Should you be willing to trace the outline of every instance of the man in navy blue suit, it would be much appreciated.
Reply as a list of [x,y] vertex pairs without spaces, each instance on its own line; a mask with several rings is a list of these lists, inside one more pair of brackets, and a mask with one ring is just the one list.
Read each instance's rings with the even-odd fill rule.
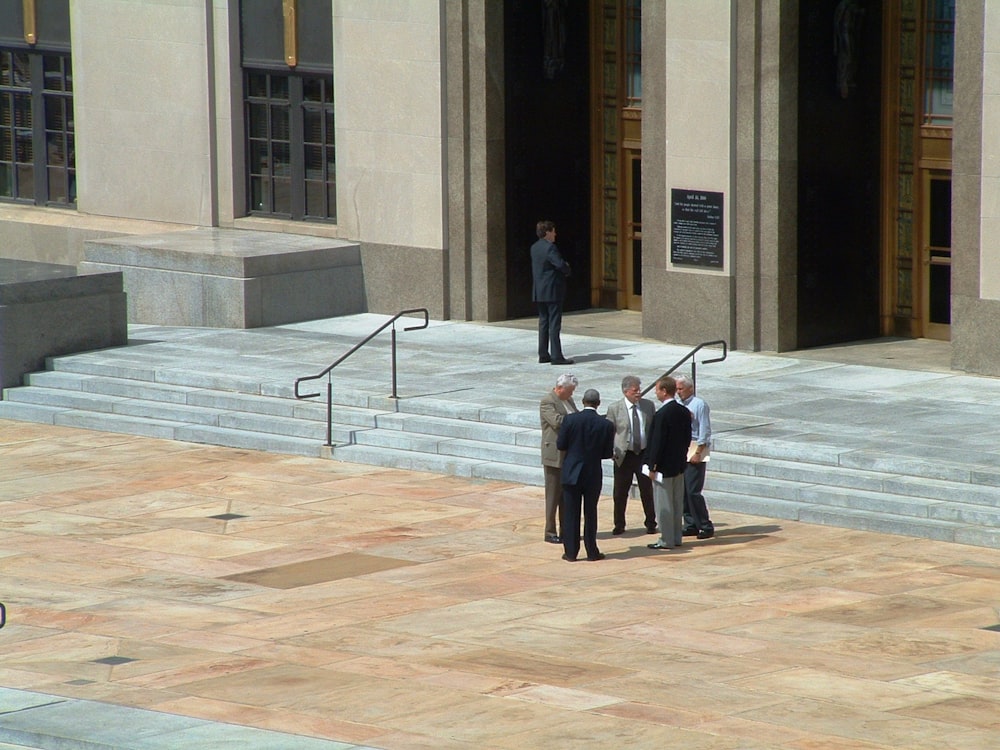
[[556,447],[564,453],[561,478],[563,483],[562,522],[563,560],[576,561],[580,547],[579,537],[581,504],[584,518],[583,540],[588,560],[595,561],[606,557],[597,547],[597,508],[603,482],[602,460],[613,456],[615,428],[613,424],[596,412],[600,402],[599,391],[589,388],[583,395],[583,410],[566,416],[561,424]]
[[562,307],[566,292],[566,279],[570,274],[570,267],[555,244],[556,230],[553,221],[544,220],[537,223],[536,232],[538,239],[530,248],[533,280],[532,301],[537,302],[539,315],[538,332],[538,352],[539,362],[555,365],[573,365],[573,360],[564,357],[561,344]]

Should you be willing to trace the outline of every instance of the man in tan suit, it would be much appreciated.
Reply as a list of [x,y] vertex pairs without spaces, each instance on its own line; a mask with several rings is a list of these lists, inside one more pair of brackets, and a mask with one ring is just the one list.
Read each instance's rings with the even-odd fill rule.
[[539,410],[542,433],[541,440],[541,457],[545,478],[545,542],[562,543],[561,537],[557,530],[557,520],[561,515],[561,500],[563,492],[561,473],[563,454],[556,448],[559,430],[565,415],[579,411],[571,396],[578,384],[578,377],[567,373],[559,376],[553,389],[541,399]]

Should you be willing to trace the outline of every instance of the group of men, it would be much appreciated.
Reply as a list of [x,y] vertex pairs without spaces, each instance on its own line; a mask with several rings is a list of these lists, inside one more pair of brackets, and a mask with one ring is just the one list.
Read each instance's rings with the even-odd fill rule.
[[[601,394],[589,388],[582,397],[583,410],[578,409],[572,397],[579,380],[571,374],[563,374],[539,405],[542,430],[541,456],[545,478],[545,541],[563,544],[563,560],[576,561],[580,550],[580,516],[584,519],[583,541],[588,560],[604,559],[597,546],[597,505],[603,482],[602,459],[614,459],[614,535],[625,533],[627,500],[634,480],[642,503],[646,533],[661,535],[651,549],[669,549],[682,545],[682,535],[710,539],[715,533],[702,492],[711,439],[709,408],[694,392],[694,382],[686,376],[660,378],[655,387],[660,408],[641,396],[640,380],[631,374],[622,380],[623,399],[611,405],[605,417],[598,414]],[[571,269],[555,244],[556,230],[554,222],[545,220],[536,223],[536,240],[530,249],[533,285],[531,298],[538,306],[538,362],[556,365],[574,364],[563,353],[561,345],[562,306]]]
[[715,534],[702,491],[711,440],[710,410],[706,402],[694,394],[694,384],[689,376],[663,377],[654,385],[659,407],[641,395],[641,381],[633,375],[625,376],[621,386],[623,398],[610,406],[604,416],[597,413],[601,395],[593,388],[584,392],[580,410],[572,398],[579,381],[573,374],[562,374],[540,403],[541,452],[545,481],[545,541],[564,545],[563,560],[576,561],[580,551],[580,517],[584,520],[583,543],[588,561],[604,559],[597,545],[597,506],[603,482],[602,459],[614,459],[613,509],[613,536],[625,532],[627,504],[633,482],[638,486],[646,533],[660,535],[656,542],[646,545],[652,549],[670,549],[680,546],[684,535],[706,540]]

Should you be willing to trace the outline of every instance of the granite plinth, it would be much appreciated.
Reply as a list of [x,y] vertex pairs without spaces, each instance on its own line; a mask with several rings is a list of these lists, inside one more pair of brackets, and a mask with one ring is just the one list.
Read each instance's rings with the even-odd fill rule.
[[44,369],[46,357],[123,345],[127,343],[126,299],[121,274],[112,272],[81,276],[70,266],[5,259],[0,259],[0,388],[20,386],[25,374]]
[[228,328],[256,328],[361,313],[366,307],[360,249],[357,243],[297,235],[229,229],[198,229],[169,233],[87,241],[81,270],[87,272],[116,270],[122,272],[128,297],[128,318],[131,323]]

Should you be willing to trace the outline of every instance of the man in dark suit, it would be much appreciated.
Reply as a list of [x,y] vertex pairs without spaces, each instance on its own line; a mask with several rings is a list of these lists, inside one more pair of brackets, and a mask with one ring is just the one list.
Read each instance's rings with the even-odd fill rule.
[[600,396],[597,390],[589,389],[583,395],[583,410],[565,417],[560,428],[557,443],[558,450],[565,451],[562,468],[563,499],[562,506],[562,538],[564,549],[563,560],[576,561],[580,546],[579,534],[582,503],[584,521],[583,541],[589,561],[599,560],[605,557],[597,548],[597,508],[603,482],[602,459],[613,456],[614,425],[595,411],[600,403]]
[[691,415],[688,409],[674,399],[677,389],[676,380],[668,376],[656,381],[656,396],[662,405],[654,416],[651,427],[648,451],[648,463],[653,481],[654,504],[660,531],[660,540],[647,546],[652,549],[671,549],[681,545],[683,528],[684,480],[691,429]]
[[538,334],[538,362],[559,365],[573,364],[573,360],[564,358],[561,345],[562,306],[566,291],[566,279],[570,274],[570,266],[564,259],[555,244],[556,232],[554,223],[546,220],[537,222],[536,233],[538,239],[530,249],[533,282],[532,301],[537,302],[539,315]]

